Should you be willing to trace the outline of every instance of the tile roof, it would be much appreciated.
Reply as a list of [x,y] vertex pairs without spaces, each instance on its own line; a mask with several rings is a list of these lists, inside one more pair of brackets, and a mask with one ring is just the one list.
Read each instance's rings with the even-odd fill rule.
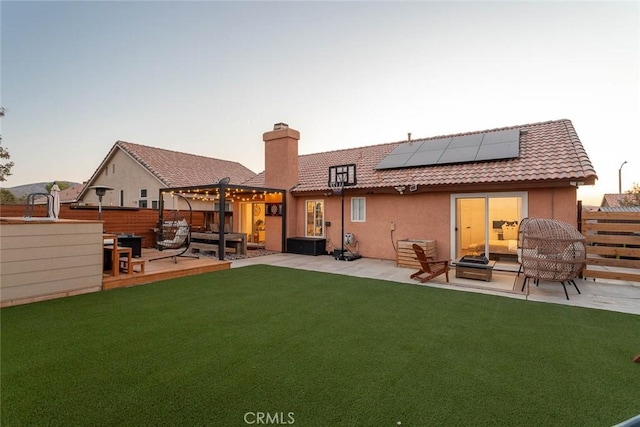
[[[379,188],[415,184],[429,187],[484,183],[488,184],[536,182],[554,180],[575,180],[592,184],[597,177],[594,169],[581,142],[570,120],[564,119],[538,123],[465,133],[412,140],[422,142],[447,137],[499,131],[510,129],[521,129],[519,158],[490,161],[381,170],[375,170],[376,165],[398,145],[408,143],[403,141],[299,156],[299,184],[291,191],[296,192],[327,190],[328,166],[353,163],[357,165],[357,188]],[[260,186],[264,184],[264,172],[247,181],[246,185]]]
[[131,156],[168,187],[187,187],[214,183],[221,178],[230,177],[232,184],[241,184],[255,176],[256,174],[238,162],[222,160],[214,158],[180,152],[121,141],[117,141],[115,145],[120,148]]
[[618,207],[622,204],[620,203],[625,200],[628,194],[608,193],[608,194],[604,194],[601,206],[606,207]]
[[[61,204],[69,204],[77,202],[79,198],[79,196],[87,185],[84,183],[81,184],[75,184],[59,192],[59,199]],[[46,196],[37,196],[34,201],[35,204],[47,204]]]
[[85,188],[86,184],[82,183],[83,184],[76,184],[64,190],[60,191],[59,195],[61,203],[73,203],[78,201],[79,196]]

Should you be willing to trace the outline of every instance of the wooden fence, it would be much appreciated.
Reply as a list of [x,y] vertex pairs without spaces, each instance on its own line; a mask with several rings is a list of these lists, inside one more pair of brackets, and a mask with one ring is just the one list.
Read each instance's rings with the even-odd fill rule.
[[[156,241],[156,229],[158,221],[158,211],[154,209],[126,208],[102,207],[102,219],[104,223],[104,232],[111,233],[117,233],[134,234],[142,237],[142,247],[148,248],[155,247]],[[98,219],[98,206],[84,207],[62,205],[59,216],[61,219],[94,220]],[[26,205],[0,205],[0,217],[22,217],[26,211]],[[204,225],[204,212],[194,211],[192,225],[196,230]],[[42,217],[46,216],[46,205],[35,205],[33,215]],[[164,218],[171,218],[170,211],[165,211]]]
[[585,237],[587,246],[587,265],[583,273],[584,277],[640,282],[640,212],[597,212],[583,211],[581,223],[582,232]]

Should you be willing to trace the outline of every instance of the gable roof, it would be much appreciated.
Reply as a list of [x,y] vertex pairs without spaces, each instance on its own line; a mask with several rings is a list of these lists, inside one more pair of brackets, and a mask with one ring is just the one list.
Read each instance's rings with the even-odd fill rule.
[[[80,184],[75,184],[65,189],[60,191],[58,196],[61,204],[72,204],[77,202],[81,193],[85,189],[86,183]],[[47,203],[47,197],[43,195],[44,196],[39,196],[34,199],[34,204],[38,205]]]
[[619,207],[621,206],[621,202],[626,199],[627,194],[609,193],[605,194],[604,195],[601,204],[602,207]]
[[133,158],[168,187],[183,187],[210,184],[224,177],[230,177],[230,184],[240,184],[253,177],[255,173],[238,162],[224,160],[137,144],[123,141],[119,141],[115,144]]
[[167,188],[196,186],[213,183],[224,177],[229,177],[232,184],[240,184],[256,175],[254,172],[237,162],[202,156],[122,141],[117,141],[96,170],[89,181],[90,186],[109,160],[113,157],[117,150],[121,150],[132,158],[157,179]]
[[60,191],[59,195],[60,203],[65,204],[74,203],[78,201],[79,196],[85,188],[86,184],[82,183],[83,184],[76,184],[64,190]]
[[[375,169],[376,165],[398,146],[409,142],[403,141],[299,156],[299,183],[291,192],[320,191],[328,189],[328,167],[335,165],[355,163],[357,170],[357,184],[354,188],[379,188],[413,184],[430,187],[475,184],[517,183],[572,180],[579,181],[585,184],[593,184],[598,177],[570,120],[558,120],[487,130],[412,140],[411,143],[420,142],[427,142],[443,138],[494,132],[512,129],[521,129],[519,158],[488,161],[379,170]],[[264,172],[244,184],[257,186],[264,185]]]

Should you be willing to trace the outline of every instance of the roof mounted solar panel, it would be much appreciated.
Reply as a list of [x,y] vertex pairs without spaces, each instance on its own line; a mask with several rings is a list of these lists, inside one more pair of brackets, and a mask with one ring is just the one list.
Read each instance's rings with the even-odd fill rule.
[[450,147],[445,150],[438,161],[437,164],[463,163],[471,161],[475,161],[476,156],[479,148],[478,146],[470,146],[468,147]]
[[450,144],[449,144],[448,148],[476,147],[478,147],[482,142],[484,134],[470,134],[468,135],[464,135],[453,137]]
[[388,169],[437,165],[506,159],[519,157],[519,145],[520,129],[509,129],[509,130],[478,133],[425,140],[419,140],[400,144],[376,166],[376,169]]
[[519,157],[519,143],[505,142],[504,143],[488,144],[483,144],[478,151],[475,161],[481,161],[514,158]]

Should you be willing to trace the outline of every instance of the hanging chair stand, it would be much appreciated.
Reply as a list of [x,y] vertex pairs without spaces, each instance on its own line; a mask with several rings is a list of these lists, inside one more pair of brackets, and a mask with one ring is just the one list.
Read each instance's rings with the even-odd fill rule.
[[182,198],[187,204],[189,208],[189,223],[183,218],[178,219],[178,212],[173,212],[173,219],[169,221],[163,221],[162,216],[163,203],[160,207],[160,214],[159,229],[157,239],[157,246],[160,251],[169,250],[180,250],[169,255],[161,257],[150,259],[149,262],[169,258],[173,258],[176,264],[178,257],[192,258],[198,259],[198,255],[187,254],[191,243],[191,226],[193,217],[193,213],[191,205],[188,199],[184,196],[180,194],[173,194]]

